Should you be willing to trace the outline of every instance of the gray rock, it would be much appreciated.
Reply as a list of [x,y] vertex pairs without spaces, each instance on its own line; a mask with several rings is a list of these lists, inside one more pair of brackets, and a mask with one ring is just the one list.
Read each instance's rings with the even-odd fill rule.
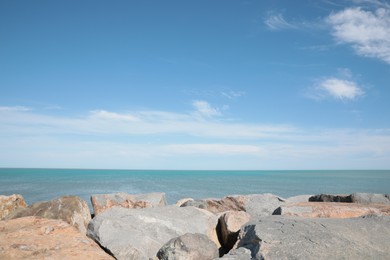
[[236,199],[239,203],[243,205],[244,211],[250,214],[252,219],[256,219],[262,216],[267,216],[272,215],[275,210],[285,203],[285,199],[278,196],[271,194],[268,193],[264,194],[239,195],[231,196]]
[[245,211],[245,210],[243,206],[236,198],[229,196],[228,196],[221,199],[213,199],[193,200],[189,200],[183,203],[181,206],[182,207],[192,206],[207,210],[215,214],[217,214],[228,211]]
[[352,195],[351,193],[352,200],[354,203],[371,204],[390,204],[390,194],[382,194],[362,193],[353,193]]
[[233,249],[227,254],[217,259],[232,260],[247,260],[252,259],[251,255],[251,251],[248,249],[243,247],[239,247],[241,248]]
[[92,195],[91,198],[92,205],[94,210],[94,214],[97,215],[106,210],[113,207],[118,206],[126,208],[145,208],[166,206],[167,204],[165,193],[158,193],[136,194],[128,194],[121,192],[123,193],[107,194],[102,194]]
[[58,219],[63,220],[71,225],[75,227],[81,232],[85,234],[88,224],[91,219],[91,215],[88,206],[86,202],[80,198],[76,196],[65,196],[50,201],[44,202],[39,202],[31,205],[26,208],[19,209],[9,215],[6,219],[13,219],[22,217],[33,216],[41,217],[51,219]]
[[172,206],[138,209],[128,209],[120,207],[114,207],[96,216],[90,223],[88,230],[88,235],[114,255],[118,259],[147,259],[155,257],[159,249],[168,241],[173,238],[189,233],[199,233],[207,236],[219,246],[218,238],[216,234],[217,218],[215,215],[207,211],[193,207],[178,207],[172,204]]
[[314,195],[297,195],[299,196],[295,196],[287,198],[285,202],[288,203],[294,203],[309,202],[309,198],[313,196]]
[[242,227],[239,234],[239,239],[234,247],[240,248],[243,247],[249,249],[253,259],[352,259],[389,259],[390,251],[389,243],[390,231],[390,217],[366,216],[366,217],[347,219],[329,219],[321,218],[311,219],[276,216],[270,216],[261,218]]
[[158,259],[163,260],[211,260],[219,256],[217,245],[206,236],[207,235],[201,234],[197,234],[187,233],[179,237],[174,238],[169,241],[161,247],[157,254]]
[[26,207],[26,203],[23,198],[22,195],[16,194],[15,194],[8,196],[0,195],[0,220],[4,219],[9,215],[18,209]]
[[218,229],[221,244],[224,249],[229,250],[233,247],[237,240],[238,233],[242,225],[243,225],[249,221],[251,217],[249,214],[243,211],[229,211],[222,214],[219,218],[219,232]]

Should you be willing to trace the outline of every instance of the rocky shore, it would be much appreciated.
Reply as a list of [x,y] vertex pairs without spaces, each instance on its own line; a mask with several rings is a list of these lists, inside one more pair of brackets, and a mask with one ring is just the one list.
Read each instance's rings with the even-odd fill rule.
[[135,194],[117,193],[92,195],[93,215],[85,201],[75,196],[66,196],[43,202],[27,205],[21,195],[0,196],[0,259],[144,259],[203,260],[214,259],[233,260],[256,259],[390,259],[390,195],[369,193],[302,195],[284,199],[272,194],[233,195],[218,199],[198,199],[186,198],[179,201],[174,205],[168,205],[164,193]]

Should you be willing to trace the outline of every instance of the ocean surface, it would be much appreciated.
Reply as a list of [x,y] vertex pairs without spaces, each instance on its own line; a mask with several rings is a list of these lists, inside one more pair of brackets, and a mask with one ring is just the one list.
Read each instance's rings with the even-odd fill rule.
[[90,204],[90,195],[96,194],[122,192],[131,193],[166,192],[169,205],[184,197],[199,198],[220,198],[226,195],[239,194],[272,193],[285,198],[296,195],[307,194],[369,192],[367,193],[390,193],[390,170],[327,171],[193,171],[149,170],[89,170],[67,169],[16,169],[0,168],[0,195],[22,194],[28,204],[49,200],[66,195],[77,195],[84,199]]

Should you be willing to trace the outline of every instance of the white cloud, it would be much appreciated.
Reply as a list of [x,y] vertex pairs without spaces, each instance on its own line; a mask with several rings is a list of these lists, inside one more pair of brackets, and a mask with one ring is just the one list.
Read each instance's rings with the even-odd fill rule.
[[251,145],[227,144],[173,144],[165,147],[169,152],[177,154],[211,154],[234,155],[241,155],[245,154],[250,155],[261,155],[264,151],[259,146]]
[[327,21],[331,26],[332,28],[334,38],[341,43],[351,44],[352,46],[359,55],[377,58],[382,60],[390,64],[390,8],[386,7],[378,8],[375,12],[362,10],[361,8],[347,8],[342,11],[334,13],[328,16]]
[[354,100],[364,95],[364,91],[354,82],[349,80],[345,80],[336,78],[328,78],[323,80],[316,85],[311,89],[311,93],[309,93],[309,97],[316,99],[328,98],[328,97],[340,100]]
[[127,121],[131,121],[133,122],[138,121],[140,120],[136,117],[132,115],[128,114],[120,114],[103,110],[95,110],[90,112],[91,114],[91,116],[90,117],[94,119],[110,120]]
[[264,22],[269,29],[272,30],[295,29],[297,29],[297,26],[293,24],[288,22],[284,19],[282,14],[269,14],[267,18],[264,21]]
[[229,99],[235,99],[243,96],[244,94],[245,96],[245,92],[243,91],[230,91],[226,92],[221,92],[221,95]]
[[208,102],[199,100],[196,100],[192,102],[192,104],[196,110],[196,113],[202,116],[209,117],[217,116],[221,116],[221,114],[220,110],[211,106]]
[[23,106],[0,106],[0,112],[23,112],[32,110],[31,108]]

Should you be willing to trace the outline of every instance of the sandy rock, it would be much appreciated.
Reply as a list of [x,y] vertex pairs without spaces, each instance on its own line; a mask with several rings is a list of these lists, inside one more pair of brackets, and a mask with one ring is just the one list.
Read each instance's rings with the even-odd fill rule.
[[189,201],[194,201],[194,199],[192,198],[184,198],[179,200],[174,204],[179,207],[180,207],[185,203]]
[[15,194],[8,196],[0,195],[0,220],[2,220],[3,219],[16,210],[20,208],[24,208],[26,207],[26,203],[23,198],[22,195],[16,194]]
[[202,234],[195,234],[187,233],[179,237],[174,238],[169,241],[161,247],[157,254],[158,259],[163,260],[211,260],[215,258],[219,255],[218,249],[215,243],[209,239],[206,235]]
[[196,207],[207,210],[215,214],[221,213],[227,211],[241,211],[245,210],[243,206],[238,200],[233,197],[225,197],[221,199],[212,199],[194,200],[190,200],[182,204],[181,207],[185,207],[190,206]]
[[390,229],[390,217],[382,216],[369,216],[358,218],[345,219],[313,218],[312,219],[277,216],[270,216],[260,218],[243,226],[240,231],[238,240],[235,247],[239,248],[243,247],[249,249],[253,259],[336,259],[389,259],[390,251],[389,243]]
[[34,217],[24,217],[16,219],[4,221],[0,221],[0,259],[12,259],[16,260],[35,259],[85,259],[108,260],[113,258],[102,250],[95,242],[88,238],[73,227],[61,220],[57,220]]
[[251,217],[249,214],[243,211],[228,211],[220,216],[219,220],[220,236],[221,246],[228,250],[229,250],[233,247],[237,240],[238,233],[242,225],[243,225],[249,221]]
[[37,203],[31,205],[26,208],[17,210],[8,216],[7,219],[12,219],[29,216],[35,216],[52,219],[61,219],[75,227],[81,232],[85,234],[88,224],[91,219],[91,215],[88,206],[86,202],[80,198],[76,196],[65,196],[57,199],[45,202],[41,202]]
[[88,235],[113,254],[118,259],[134,259],[138,260],[147,259],[155,257],[159,249],[167,242],[171,239],[189,233],[199,233],[205,235],[219,247],[219,243],[216,233],[216,228],[218,220],[216,216],[210,212],[193,207],[178,207],[173,205],[171,206],[150,208],[138,209],[129,209],[118,207],[112,208],[96,216],[90,223],[88,230]]
[[295,216],[310,218],[349,218],[358,217],[366,215],[385,215],[390,216],[390,205],[376,204],[370,204],[340,203],[336,203],[324,202],[320,203],[316,202],[308,202],[304,203],[289,204],[279,207],[274,213],[274,215]]
[[99,194],[91,196],[91,200],[94,211],[95,216],[101,213],[110,208],[117,206],[127,208],[146,208],[155,207],[166,206],[167,204],[165,193],[156,193],[138,194],[116,193],[114,194]]

